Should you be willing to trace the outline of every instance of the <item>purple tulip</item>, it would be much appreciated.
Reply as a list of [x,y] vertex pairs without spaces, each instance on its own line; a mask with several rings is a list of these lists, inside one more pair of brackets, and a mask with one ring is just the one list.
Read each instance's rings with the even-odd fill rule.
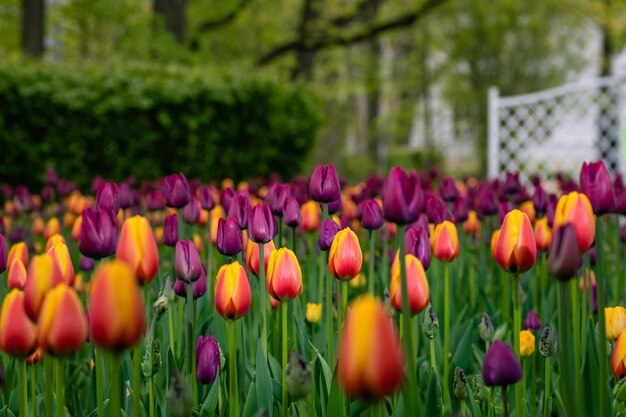
[[7,247],[6,242],[3,236],[0,233],[0,273],[4,272],[6,270],[7,264],[8,251]]
[[228,212],[228,217],[232,217],[236,219],[238,227],[243,230],[248,228],[248,220],[250,213],[251,207],[249,197],[247,194],[242,193],[238,193],[232,200]]
[[231,203],[236,194],[234,190],[232,188],[228,187],[220,191],[219,196],[220,194],[220,200],[221,204],[225,211],[226,212],[228,213]]
[[423,200],[423,195],[419,180],[414,170],[408,176],[405,170],[399,167],[392,168],[386,181],[383,192],[383,210],[385,219],[400,225],[405,225],[414,222],[419,216],[422,210]]
[[431,263],[431,249],[427,229],[419,225],[407,228],[404,238],[405,240],[406,253],[411,254],[418,258],[422,264],[424,270],[428,270]]
[[379,229],[383,225],[384,221],[382,210],[379,204],[373,199],[367,199],[362,202],[359,206],[361,210],[361,223],[364,228],[371,230]]
[[518,193],[522,187],[522,186],[519,180],[519,173],[507,172],[505,181],[502,188],[503,193],[508,196],[512,196]]
[[210,335],[206,337],[200,336],[197,341],[196,350],[196,380],[202,384],[212,384],[220,370],[220,352],[218,342],[214,337]]
[[90,271],[94,269],[94,264],[95,264],[93,259],[85,256],[81,256],[79,265],[81,270],[84,271]]
[[225,220],[221,217],[218,222],[217,237],[217,248],[220,253],[226,256],[233,256],[241,252],[243,248],[243,243],[241,231],[238,226],[236,219],[232,217],[229,217]]
[[443,201],[433,194],[427,192],[425,199],[425,210],[427,215],[430,222],[437,225],[447,220],[451,222],[452,218],[447,206]]
[[441,196],[444,201],[449,202],[453,202],[457,201],[460,197],[460,195],[454,179],[451,177],[444,177],[441,182],[440,191]]
[[24,241],[24,228],[20,226],[14,228],[11,232],[6,235],[7,239],[11,244],[19,242]]
[[85,256],[95,259],[100,259],[114,254],[116,249],[118,234],[118,226],[117,219],[112,210],[102,209],[92,209],[88,208],[83,210],[82,215],[82,222],[79,240],[79,251]]
[[127,209],[133,206],[135,201],[135,197],[133,192],[130,186],[127,182],[123,182],[119,184],[119,194],[118,192],[120,208]]
[[548,220],[548,224],[552,229],[554,220],[558,199],[557,196],[554,194],[550,194],[549,197],[545,215]]
[[324,251],[328,251],[336,234],[341,230],[339,225],[338,225],[331,219],[325,219],[321,224],[319,236],[318,241],[318,246],[320,250]]
[[57,183],[57,191],[60,197],[64,197],[67,196],[73,191],[77,189],[77,185],[74,183],[64,179],[60,179]]
[[18,186],[15,191],[14,202],[16,210],[20,213],[24,212],[28,213],[32,212],[35,207],[34,199],[28,189],[24,186]]
[[534,310],[530,310],[527,314],[523,324],[523,328],[530,331],[535,332],[541,330],[542,326],[541,320],[537,314]]
[[193,282],[200,278],[202,270],[202,266],[199,254],[192,240],[188,240],[186,241],[179,241],[176,243],[175,256],[175,262],[174,266],[176,278],[185,282]]
[[267,243],[273,238],[276,233],[276,228],[272,214],[268,204],[264,202],[253,207],[250,212],[248,222],[248,229],[249,237],[253,242],[260,243]]
[[506,343],[499,340],[495,340],[487,352],[484,359],[482,373],[483,380],[486,386],[499,386],[503,387],[514,384],[520,380],[522,376],[522,371],[519,361],[512,348]]
[[539,218],[543,217],[546,213],[547,208],[549,199],[548,195],[542,187],[541,185],[537,185],[534,190],[532,198],[533,204],[537,217]]
[[191,197],[187,205],[183,208],[182,217],[184,222],[190,225],[196,224],[198,222],[200,215],[200,209],[197,201],[195,197]]
[[207,186],[200,186],[197,191],[198,198],[203,209],[210,211],[215,207],[215,202],[213,193],[211,187]]
[[[340,198],[338,199],[327,203],[328,213],[331,215],[336,214],[340,212],[342,208],[342,199]],[[323,211],[323,206],[322,209]]]
[[458,224],[466,221],[469,217],[469,207],[466,199],[462,198],[458,198],[453,204],[453,212],[454,222]]
[[292,196],[297,200],[299,205],[303,205],[305,203],[309,200],[308,181],[302,178],[296,178],[292,181],[290,189]]
[[328,165],[317,165],[312,174],[309,180],[309,193],[312,200],[322,203],[329,203],[337,200],[341,198],[341,190],[339,180],[333,163]]
[[564,281],[569,279],[577,274],[582,258],[578,248],[577,237],[575,228],[570,222],[556,229],[553,235],[553,240],[548,252],[547,265],[549,272],[558,279]]
[[191,195],[191,191],[187,179],[183,173],[179,173],[166,176],[163,181],[163,192],[165,196],[166,206],[174,208],[181,208],[188,204]]
[[[203,263],[201,266],[202,272],[199,279],[193,282],[192,287],[192,291],[193,299],[199,299],[207,292],[206,268]],[[187,295],[187,283],[177,278],[175,282],[172,286],[173,291],[174,290],[175,294],[185,299]]]
[[283,218],[287,226],[294,228],[299,226],[302,220],[300,205],[295,197],[290,197],[285,200],[283,210]]
[[49,186],[54,186],[56,185],[58,181],[58,177],[55,168],[51,167],[46,168],[45,177],[45,184]]
[[120,209],[119,193],[119,189],[116,183],[110,182],[101,182],[97,189],[96,194],[95,205],[95,209],[103,209],[112,210],[114,214],[118,213]]
[[53,193],[53,188],[49,186],[45,186],[42,190],[40,194],[42,201],[46,203],[52,201]]
[[584,161],[580,174],[580,180],[581,192],[585,194],[589,199],[595,213],[600,215],[613,212],[615,209],[615,195],[612,182],[609,174],[603,161],[600,161],[588,163]]
[[498,213],[499,219],[500,224],[502,224],[507,213],[508,214],[511,210],[512,212],[513,208],[511,204],[507,201],[504,201],[499,204],[499,209]]
[[499,204],[496,193],[488,186],[484,186],[479,193],[478,198],[478,205],[477,210],[481,217],[486,217],[498,213],[499,208]]
[[146,195],[146,199],[147,209],[150,211],[158,211],[162,210],[165,206],[165,196],[161,192],[157,191],[152,191]]
[[273,215],[281,217],[283,216],[283,210],[285,202],[290,196],[291,198],[291,193],[289,184],[273,183],[269,188],[267,193],[266,200],[270,208]]
[[171,246],[175,246],[179,239],[178,222],[178,217],[177,213],[173,213],[166,216],[164,221],[163,236],[163,241],[165,245]]

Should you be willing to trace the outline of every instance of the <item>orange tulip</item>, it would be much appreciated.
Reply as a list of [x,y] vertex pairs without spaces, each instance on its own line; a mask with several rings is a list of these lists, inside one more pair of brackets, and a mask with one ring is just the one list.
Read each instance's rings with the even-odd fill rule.
[[[405,262],[409,303],[410,310],[412,314],[416,314],[422,311],[427,307],[429,299],[429,287],[423,267],[418,258],[411,254],[405,254]],[[398,311],[402,313],[402,299],[401,276],[399,257],[399,251],[395,257],[391,267],[390,296],[391,305]]]
[[402,353],[397,333],[392,321],[381,302],[370,294],[358,298],[351,303],[348,309],[339,345],[338,360],[338,380],[349,395],[363,397],[371,399],[379,399],[393,393],[400,385],[404,377]]
[[585,194],[572,192],[561,197],[556,206],[553,228],[555,230],[562,225],[569,223],[573,224],[577,235],[579,250],[583,252],[587,251],[591,246],[595,239],[595,218],[591,204],[588,198]]
[[528,216],[531,222],[535,222],[536,216],[535,209],[532,200],[527,200],[529,201],[522,202],[520,205],[519,209]]
[[620,305],[615,307],[605,307],[606,332],[606,336],[608,340],[615,340],[622,332],[626,327],[626,309]]
[[529,219],[527,215],[519,210],[514,209],[505,216],[495,249],[495,259],[503,269],[515,274],[523,273],[533,267],[536,260],[536,252],[537,250],[534,233]]
[[204,252],[204,250],[201,236],[199,234],[195,233],[193,236],[193,242],[196,249],[200,254]]
[[433,255],[442,262],[449,262],[455,259],[459,255],[460,247],[456,226],[450,221],[446,220],[436,226],[433,234],[431,243]]
[[110,262],[101,264],[96,270],[90,286],[89,321],[89,329],[92,340],[99,346],[107,350],[119,352],[131,347],[140,341],[145,327],[145,319],[143,302],[136,279],[128,265],[123,262],[115,260]]
[[280,249],[272,251],[269,259],[266,280],[267,285],[270,296],[284,302],[288,302],[300,294],[302,290],[302,274],[298,260],[294,252],[287,248],[280,248]]
[[233,320],[242,316],[248,312],[251,302],[251,295],[249,282],[244,267],[236,261],[235,262],[224,265],[219,269],[216,279],[215,294],[215,304],[217,312],[227,319]]
[[47,251],[48,254],[51,255],[57,264],[62,274],[64,280],[67,285],[72,286],[74,281],[74,276],[75,274],[72,262],[70,256],[68,248],[64,243],[58,242],[49,249]]
[[305,232],[314,232],[318,230],[320,226],[321,218],[321,209],[319,203],[311,200],[302,205],[301,208],[302,221],[300,225]]
[[25,357],[31,354],[36,348],[36,328],[27,315],[25,309],[25,296],[23,292],[17,289],[13,289],[4,299],[0,316],[0,349],[4,352],[11,356]]
[[617,379],[620,379],[626,376],[626,332],[622,331],[617,340],[614,346],[613,351],[611,357],[611,367],[614,374]]
[[76,218],[76,214],[75,214],[71,212],[66,212],[63,218],[63,222],[64,226],[68,229],[72,228]]
[[25,284],[27,276],[26,268],[20,259],[16,259],[13,263],[8,270],[8,276],[7,285],[9,289],[17,289],[22,290]]
[[468,219],[463,223],[463,231],[469,235],[473,235],[477,240],[480,236],[481,224],[477,214],[475,210],[470,210],[468,215]]
[[157,274],[159,263],[158,251],[156,241],[150,225],[146,218],[137,215],[129,218],[125,221],[119,238],[116,253],[116,258],[128,264],[134,274],[141,284],[150,282]]
[[52,247],[58,243],[60,243],[67,246],[67,244],[64,237],[60,234],[56,234],[52,236],[47,240],[46,245],[45,251],[48,252]]
[[44,230],[45,226],[43,219],[41,217],[37,216],[33,221],[33,223],[31,229],[32,233],[36,235],[42,235]]
[[71,235],[72,240],[77,241],[79,241],[82,224],[82,215],[81,215],[76,218],[76,219],[73,224],[72,228]]
[[44,300],[37,323],[38,339],[39,346],[44,350],[49,351],[56,355],[69,355],[80,349],[87,337],[87,324],[84,311],[76,292],[65,284],[60,284],[50,291]]
[[[252,241],[248,241],[246,253],[246,263],[247,269],[255,275],[259,275],[259,244]],[[264,270],[267,272],[269,258],[271,253],[275,250],[275,246],[272,240],[264,244]]]
[[496,255],[496,250],[497,244],[501,231],[501,229],[496,229],[492,234],[490,244],[490,248],[492,257],[495,259]]
[[28,267],[26,281],[24,286],[25,304],[25,308],[28,315],[33,321],[36,321],[43,301],[48,292],[57,285],[64,282],[63,274],[57,261],[49,254],[45,254],[34,256],[31,261]]
[[349,228],[345,228],[337,233],[333,239],[329,253],[328,262],[329,271],[333,276],[342,280],[349,280],[355,277],[360,273],[362,265],[362,253],[357,235]]
[[55,217],[53,217],[48,220],[43,233],[44,239],[48,240],[47,239],[56,234],[60,234],[61,230],[60,224],[58,219]]
[[536,221],[534,228],[535,239],[536,241],[537,249],[542,251],[546,251],[550,248],[552,237],[551,230],[549,226],[547,217],[544,217]]
[[7,259],[7,265],[10,267],[15,259],[20,259],[23,265],[28,265],[29,259],[28,248],[24,242],[20,242],[13,245],[10,249]]

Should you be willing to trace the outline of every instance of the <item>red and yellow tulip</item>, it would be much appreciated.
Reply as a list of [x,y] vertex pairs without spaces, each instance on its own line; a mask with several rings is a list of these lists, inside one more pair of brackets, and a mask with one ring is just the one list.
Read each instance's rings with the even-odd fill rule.
[[344,228],[337,233],[333,239],[329,253],[328,262],[329,271],[335,277],[342,280],[349,280],[355,277],[360,273],[362,265],[362,253],[357,235],[349,228]]
[[318,230],[320,226],[321,218],[321,209],[319,203],[311,200],[302,205],[301,208],[302,221],[300,225],[305,232],[314,232]]
[[157,245],[152,229],[147,219],[141,216],[133,216],[125,221],[119,238],[116,253],[117,259],[126,263],[141,284],[148,283],[156,276],[158,270],[159,260]]
[[516,274],[522,273],[532,268],[536,260],[536,252],[537,250],[534,233],[529,219],[527,215],[519,210],[514,209],[505,216],[495,249],[495,258],[501,267],[507,271]]
[[72,286],[74,281],[74,277],[75,273],[70,255],[68,248],[64,243],[58,242],[48,249],[47,253],[52,256],[54,260],[57,264],[65,282],[67,285]]
[[549,226],[547,217],[544,217],[538,220],[537,220],[534,227],[534,231],[537,249],[541,251],[547,251],[550,247],[552,239],[552,235],[551,230]]
[[[411,313],[416,314],[422,311],[427,307],[429,300],[429,287],[423,267],[418,258],[411,254],[405,255],[405,265],[409,305]],[[401,278],[399,258],[398,252],[391,266],[390,297],[391,304],[395,310],[402,312],[402,297]]]
[[595,216],[590,201],[586,195],[578,192],[572,192],[561,197],[558,202],[555,213],[553,228],[555,230],[562,225],[568,223],[572,223],[576,231],[579,249],[583,253],[591,247],[595,239]]
[[12,264],[15,259],[20,259],[23,265],[28,265],[29,259],[28,248],[24,242],[19,242],[11,246],[7,259],[7,264],[10,268]]
[[45,297],[49,291],[57,285],[64,282],[63,274],[59,265],[52,255],[45,253],[45,254],[34,256],[31,261],[28,267],[26,281],[24,286],[25,304],[25,308],[28,315],[33,321],[37,320],[41,306]]
[[450,262],[458,256],[460,251],[460,246],[456,226],[450,221],[446,220],[436,226],[432,235],[431,242],[431,247],[433,255],[442,262]]
[[36,327],[31,321],[27,315],[25,309],[25,296],[23,292],[17,289],[13,289],[4,299],[0,316],[0,349],[4,352],[11,356],[20,357],[26,357],[32,353],[36,347]]
[[8,276],[7,285],[9,289],[16,289],[23,290],[26,281],[27,275],[26,268],[20,259],[15,259],[11,265],[8,271]]
[[222,266],[217,273],[215,291],[215,306],[218,313],[227,319],[234,320],[246,314],[250,308],[251,300],[251,294],[249,282],[244,268],[239,262],[235,262],[228,264]]
[[268,267],[266,280],[269,293],[272,297],[284,302],[288,302],[300,294],[302,290],[302,275],[299,263],[294,252],[287,248],[281,248],[271,253],[268,263]]
[[70,287],[61,283],[51,290],[44,300],[37,324],[38,341],[39,345],[43,350],[52,352],[56,355],[67,355],[78,351],[87,338],[87,324],[83,307],[75,291]]
[[[259,260],[259,244],[249,240],[247,245],[246,252],[246,264],[248,271],[258,276],[260,267]],[[264,271],[268,272],[267,271],[268,267],[268,263],[271,253],[275,250],[275,246],[272,239],[270,241],[264,244]]]

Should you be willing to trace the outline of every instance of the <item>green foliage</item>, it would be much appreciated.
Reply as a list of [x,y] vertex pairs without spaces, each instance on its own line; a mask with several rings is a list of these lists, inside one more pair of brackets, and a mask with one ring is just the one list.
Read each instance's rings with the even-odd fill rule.
[[248,75],[211,76],[198,69],[139,67],[111,67],[99,69],[88,67],[59,67],[40,65],[0,65],[0,143],[4,161],[21,162],[0,165],[0,179],[15,183],[38,184],[45,166],[54,165],[60,175],[75,179],[82,185],[87,185],[94,174],[119,181],[129,175],[139,178],[155,178],[171,172],[183,171],[189,176],[206,180],[230,177],[236,180],[275,173],[288,177],[298,172],[301,162],[311,148],[319,122],[316,99],[307,90],[297,85],[285,86],[266,78]]

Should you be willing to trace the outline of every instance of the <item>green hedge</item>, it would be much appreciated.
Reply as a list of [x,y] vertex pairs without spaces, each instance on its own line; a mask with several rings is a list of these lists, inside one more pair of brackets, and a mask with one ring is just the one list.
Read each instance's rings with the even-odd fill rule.
[[298,172],[301,163],[311,147],[320,121],[317,102],[310,92],[299,86],[287,86],[263,77],[249,75],[211,76],[197,69],[138,67],[94,68],[26,64],[22,65],[0,65],[0,181],[37,186],[41,184],[45,166],[54,166],[60,175],[75,180],[82,186],[87,186],[95,174],[118,181],[132,174],[139,179],[154,178],[177,171],[206,180],[230,177],[237,180],[275,173],[288,177]]

